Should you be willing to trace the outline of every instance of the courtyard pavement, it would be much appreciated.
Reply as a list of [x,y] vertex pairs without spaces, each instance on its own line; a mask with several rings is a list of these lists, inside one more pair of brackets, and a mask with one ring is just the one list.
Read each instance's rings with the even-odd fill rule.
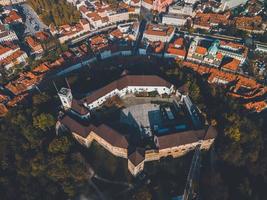
[[24,14],[26,18],[25,23],[26,28],[25,30],[25,34],[33,35],[37,32],[47,29],[48,29],[48,25],[47,27],[41,20],[37,14],[30,5],[26,4],[21,4],[22,9]]

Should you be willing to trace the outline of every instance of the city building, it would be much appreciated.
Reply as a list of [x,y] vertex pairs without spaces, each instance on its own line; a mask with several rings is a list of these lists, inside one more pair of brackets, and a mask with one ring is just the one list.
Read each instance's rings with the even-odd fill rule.
[[239,60],[240,60],[241,63],[239,64],[241,65],[246,61],[248,53],[248,48],[245,46],[241,44],[232,42],[228,42],[221,40],[220,43],[219,47],[218,52],[222,53],[225,57],[226,56]]
[[265,53],[266,51],[267,53],[267,46],[263,44],[256,44],[255,52],[256,51]]
[[0,24],[0,43],[11,41],[12,41],[18,40],[18,38],[15,32],[11,30],[10,29],[8,25]]
[[89,32],[91,29],[89,22],[85,19],[81,19],[78,23],[72,26],[67,24],[65,25],[60,26],[57,30],[52,27],[50,27],[50,31],[52,35],[58,35],[58,40],[59,38],[60,43],[64,43],[68,41],[78,37],[84,34]]
[[164,14],[162,18],[162,24],[171,25],[178,26],[182,26],[186,25],[186,24],[188,20],[189,16],[185,15],[177,14]]
[[260,16],[247,17],[241,16],[243,17],[237,17],[234,19],[236,28],[240,30],[246,31],[251,33],[262,34],[266,31],[266,25],[264,24],[263,23],[262,17]]
[[180,37],[181,38],[175,38],[173,42],[171,41],[167,46],[166,53],[165,51],[164,57],[167,58],[173,58],[177,59],[184,60],[186,55],[185,44],[184,39]]
[[180,15],[184,15],[194,17],[195,14],[193,10],[193,5],[191,4],[186,4],[179,2],[178,2],[170,6],[169,7],[169,12],[167,13],[171,14]]
[[152,24],[147,24],[143,35],[143,39],[146,39],[150,41],[157,41],[166,42],[170,42],[170,41],[173,37],[175,32],[175,28],[174,27],[169,25],[169,26],[160,25]]
[[36,39],[31,36],[29,36],[25,38],[25,41],[27,44],[31,49],[32,54],[39,54],[43,53],[44,50],[42,46]]
[[17,46],[11,43],[5,43],[5,46],[0,45],[0,64],[2,68],[3,66],[5,70],[10,72],[10,73],[12,72],[12,68],[17,65],[20,64],[24,66],[27,62],[28,55],[27,57],[27,55],[24,51],[20,50],[19,46]]
[[17,23],[22,23],[22,17],[16,12],[18,11],[12,10],[9,12],[8,13],[4,19],[4,23],[6,24]]
[[229,22],[230,12],[227,12],[223,14],[211,13],[197,13],[194,18],[193,22],[194,22],[193,28],[198,29],[202,29],[209,30],[213,27],[216,27],[220,25],[227,25]]
[[204,60],[204,58],[206,55],[208,51],[208,49],[204,47],[199,45],[200,41],[201,40],[197,37],[193,39],[190,45],[187,56],[187,60],[195,62],[200,63]]

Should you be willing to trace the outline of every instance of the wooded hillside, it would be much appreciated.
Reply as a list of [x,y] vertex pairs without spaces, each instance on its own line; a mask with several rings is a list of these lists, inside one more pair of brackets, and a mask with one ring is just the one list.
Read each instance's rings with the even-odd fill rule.
[[28,0],[28,2],[38,14],[45,24],[49,25],[49,24],[53,23],[57,26],[59,26],[65,24],[73,24],[79,21],[80,15],[79,11],[73,6],[65,0]]

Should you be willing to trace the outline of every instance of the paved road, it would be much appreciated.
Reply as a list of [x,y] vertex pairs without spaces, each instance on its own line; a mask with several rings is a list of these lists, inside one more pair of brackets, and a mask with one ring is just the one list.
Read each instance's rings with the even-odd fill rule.
[[146,21],[151,22],[153,19],[153,15],[151,11],[143,7],[141,7],[141,15]]
[[143,20],[140,22],[139,31],[135,45],[133,52],[135,56],[136,55],[140,44],[143,37],[143,35],[146,25],[146,20]]
[[42,22],[37,14],[30,5],[26,4],[21,4],[22,9],[24,14],[26,18],[25,24],[26,28],[24,33],[27,34],[33,35],[37,32],[46,29],[48,29],[48,27]]
[[194,181],[199,181],[196,179],[198,179],[200,163],[201,145],[198,145],[195,150],[195,153],[192,160],[190,168],[187,179],[187,181],[183,196],[183,200],[191,200],[196,198],[195,193],[198,191],[194,191],[196,186],[193,182]]

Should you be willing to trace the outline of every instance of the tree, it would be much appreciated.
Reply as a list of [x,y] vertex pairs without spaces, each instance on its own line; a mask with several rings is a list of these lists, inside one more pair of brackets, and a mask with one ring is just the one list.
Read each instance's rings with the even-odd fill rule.
[[241,138],[241,134],[239,128],[235,126],[231,126],[226,128],[225,129],[225,133],[235,142],[239,142]]
[[244,197],[241,199],[245,199],[243,200],[247,199],[247,200],[251,199],[252,193],[252,191],[249,180],[248,178],[244,178],[240,184],[239,183],[238,189],[241,194]]
[[53,116],[51,114],[41,113],[41,114],[33,118],[33,123],[34,127],[38,128],[44,131],[48,130],[49,129],[53,126],[55,126],[55,120]]
[[60,26],[66,24],[74,24],[78,22],[80,18],[80,14],[78,10],[72,5],[65,0],[29,0],[30,4],[33,8],[40,16],[46,25],[55,24],[56,26]]
[[43,93],[39,94],[37,94],[32,97],[33,103],[33,105],[38,105],[48,102],[48,101],[50,98],[47,94]]
[[64,136],[56,138],[49,144],[48,151],[51,153],[65,153],[69,152],[72,144],[68,137],[67,136]]
[[152,200],[152,196],[150,192],[149,192],[147,187],[143,187],[141,190],[137,191],[135,195],[133,196],[133,200]]

